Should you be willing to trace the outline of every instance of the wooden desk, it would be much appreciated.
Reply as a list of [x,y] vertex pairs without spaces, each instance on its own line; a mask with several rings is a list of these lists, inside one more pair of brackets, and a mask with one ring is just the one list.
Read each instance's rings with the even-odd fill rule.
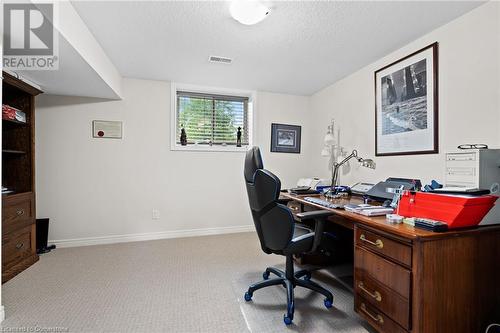
[[[384,217],[368,217],[338,209],[330,209],[305,201],[304,197],[284,193],[282,196],[292,200],[290,206],[301,207],[305,210],[318,209],[326,209],[336,213],[328,220],[354,230],[354,275],[355,311],[380,332],[457,333],[485,332],[486,327],[493,322],[500,323],[500,225],[479,227],[471,229],[436,233],[401,224],[396,225],[387,223]],[[335,202],[361,203],[361,199],[353,198],[332,200]],[[295,208],[293,212],[297,213],[302,208]]]

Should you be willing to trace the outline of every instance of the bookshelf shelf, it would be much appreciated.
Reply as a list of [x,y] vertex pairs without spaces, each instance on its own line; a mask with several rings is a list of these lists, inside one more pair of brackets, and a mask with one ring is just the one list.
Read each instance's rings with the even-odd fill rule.
[[[34,152],[35,146],[34,142],[35,116],[35,98],[41,91],[29,85],[25,82],[3,71],[2,98],[2,103],[23,112],[26,117],[26,123],[13,119],[2,119],[2,193],[2,212],[2,234],[5,240],[2,245],[2,283],[6,282],[38,260],[35,241],[36,230],[35,221],[35,182],[34,173],[35,167]],[[16,249],[16,244],[24,244],[22,253]]]

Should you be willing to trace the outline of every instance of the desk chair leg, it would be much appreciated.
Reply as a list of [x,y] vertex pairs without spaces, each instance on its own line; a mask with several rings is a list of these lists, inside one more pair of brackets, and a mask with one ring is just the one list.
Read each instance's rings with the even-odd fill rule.
[[[281,284],[287,290],[287,311],[284,317],[284,323],[289,326],[292,323],[294,315],[294,288],[297,286],[303,287],[320,293],[325,296],[324,304],[326,308],[331,308],[333,304],[333,296],[329,291],[318,284],[310,280],[311,276],[310,272],[306,270],[301,270],[295,273],[294,273],[293,255],[286,255],[286,268],[285,272],[282,271],[273,267],[268,267],[263,274],[264,280],[250,286],[248,290],[244,295],[245,301],[251,301],[254,291],[270,286]],[[269,279],[270,272],[278,276],[279,278]]]
[[246,301],[250,301],[253,295],[253,292],[260,289],[270,286],[284,284],[285,280],[286,279],[279,277],[281,278],[277,278],[268,280],[261,281],[250,286],[244,297]]
[[305,270],[301,270],[295,273],[295,277],[296,279],[300,279],[300,278],[304,277],[304,280],[310,280],[311,278],[311,272],[307,270],[303,269]]
[[273,267],[268,267],[264,273],[263,272],[263,276],[264,280],[267,280],[269,277],[270,273],[272,273],[281,278],[284,278],[285,276],[285,272],[283,272],[283,271]]
[[290,325],[292,323],[294,314],[294,288],[295,286],[293,282],[287,279],[285,281],[287,293],[287,312],[284,316],[284,322],[286,325]]
[[295,282],[297,285],[317,292],[325,296],[326,297],[324,301],[325,305],[325,307],[330,308],[332,307],[333,303],[333,295],[329,291],[313,281],[307,280],[303,280],[297,279]]

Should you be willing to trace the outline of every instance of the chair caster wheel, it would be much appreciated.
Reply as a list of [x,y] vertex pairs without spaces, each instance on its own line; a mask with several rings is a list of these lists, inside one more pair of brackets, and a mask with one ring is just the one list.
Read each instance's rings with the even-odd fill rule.
[[263,278],[264,280],[268,280],[270,275],[270,273],[266,271],[266,272],[263,273]]
[[292,324],[293,318],[289,317],[291,316],[285,315],[284,316],[284,322],[286,326],[287,324],[287,326]]
[[333,304],[333,301],[328,299],[327,297],[324,301],[324,304],[327,309],[328,309],[332,308]]
[[247,302],[251,301],[252,297],[252,294],[248,292],[245,292],[244,297],[245,301]]

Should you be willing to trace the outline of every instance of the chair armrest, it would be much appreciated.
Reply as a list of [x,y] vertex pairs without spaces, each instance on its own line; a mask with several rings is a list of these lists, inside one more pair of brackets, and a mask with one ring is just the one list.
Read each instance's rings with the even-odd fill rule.
[[310,252],[316,251],[320,244],[322,239],[324,227],[324,223],[326,218],[334,214],[333,212],[326,210],[316,210],[314,211],[305,212],[296,214],[296,215],[301,221],[313,219],[315,220],[314,239],[312,248]]
[[277,201],[277,203],[281,204],[286,205],[291,201],[293,201],[292,199],[286,198],[279,198]]

